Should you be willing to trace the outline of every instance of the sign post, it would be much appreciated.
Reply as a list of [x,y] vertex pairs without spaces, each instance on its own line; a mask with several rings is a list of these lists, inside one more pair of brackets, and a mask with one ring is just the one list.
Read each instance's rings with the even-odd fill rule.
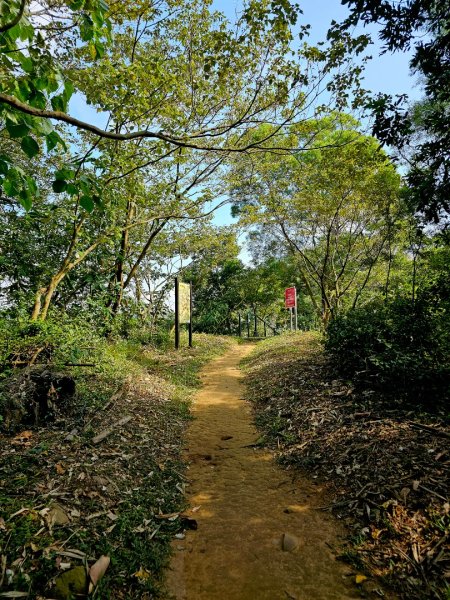
[[192,285],[192,281],[190,281],[189,286],[189,347],[192,348],[193,346],[193,333],[192,324],[193,304]]
[[285,308],[289,309],[290,313],[290,330],[292,331],[294,324],[294,330],[297,330],[297,296],[295,287],[290,287],[285,289]]
[[189,347],[192,347],[192,281],[189,284],[180,282],[178,276],[175,279],[175,348],[179,350],[180,342],[180,324],[188,323],[189,327]]
[[179,281],[178,277],[175,277],[175,349],[179,349],[180,334],[179,321]]

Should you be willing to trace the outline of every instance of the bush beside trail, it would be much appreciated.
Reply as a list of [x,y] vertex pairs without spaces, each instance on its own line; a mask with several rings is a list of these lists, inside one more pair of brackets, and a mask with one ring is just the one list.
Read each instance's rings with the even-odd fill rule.
[[338,375],[350,379],[356,384],[380,390],[389,398],[424,405],[429,409],[437,409],[450,399],[450,304],[433,295],[431,290],[418,297],[413,304],[410,299],[400,298],[386,304],[379,302],[348,312],[332,321],[327,330],[325,346],[333,367]]

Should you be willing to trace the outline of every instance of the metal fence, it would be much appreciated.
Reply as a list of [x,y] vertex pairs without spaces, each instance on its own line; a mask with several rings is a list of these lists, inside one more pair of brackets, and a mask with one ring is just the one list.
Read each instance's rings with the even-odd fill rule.
[[270,336],[278,335],[280,332],[275,321],[268,318],[262,318],[253,311],[246,311],[242,313],[238,313],[237,318],[238,321],[237,326],[237,334],[239,337],[254,338],[252,339],[264,338]]

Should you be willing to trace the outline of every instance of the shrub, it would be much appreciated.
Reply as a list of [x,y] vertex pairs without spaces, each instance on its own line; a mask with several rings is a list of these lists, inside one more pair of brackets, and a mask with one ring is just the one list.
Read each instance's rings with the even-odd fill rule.
[[14,363],[20,365],[28,362],[37,363],[50,363],[56,365],[64,365],[65,363],[96,362],[102,350],[101,339],[95,330],[93,325],[80,315],[78,318],[71,318],[67,315],[59,314],[46,321],[13,320],[6,317],[0,319],[0,373],[7,372]]
[[450,328],[448,307],[439,295],[434,295],[429,288],[417,298],[415,304],[409,299],[400,297],[388,304],[373,303],[362,308],[355,309],[335,319],[328,328],[326,339],[326,348],[333,364],[340,375],[396,394],[400,394],[410,400],[422,402],[431,402],[449,397],[450,393]]

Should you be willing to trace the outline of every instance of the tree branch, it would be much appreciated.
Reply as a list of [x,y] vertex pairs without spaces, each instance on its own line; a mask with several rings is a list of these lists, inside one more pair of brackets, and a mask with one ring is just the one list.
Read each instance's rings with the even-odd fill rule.
[[27,0],[21,0],[21,2],[18,13],[14,19],[5,25],[0,26],[0,33],[7,31],[12,28],[16,25],[18,24],[22,17],[24,12]]
[[[63,122],[82,130],[87,131],[106,139],[121,141],[129,141],[142,138],[157,139],[179,147],[205,151],[232,153],[244,153],[253,149],[263,151],[283,151],[287,153],[316,149],[315,147],[289,148],[282,146],[264,146],[265,143],[276,136],[282,128],[288,124],[289,119],[284,119],[275,130],[260,140],[255,142],[246,144],[241,147],[217,146],[202,145],[188,140],[208,137],[207,131],[185,138],[175,137],[161,132],[142,130],[126,133],[119,133],[104,130],[90,123],[75,118],[61,111],[41,109],[34,107],[22,102],[15,97],[7,94],[0,93],[0,103],[4,103],[21,112],[40,118],[51,119]],[[244,123],[236,121],[226,127],[227,132]],[[344,144],[325,144],[319,148],[339,147]]]

